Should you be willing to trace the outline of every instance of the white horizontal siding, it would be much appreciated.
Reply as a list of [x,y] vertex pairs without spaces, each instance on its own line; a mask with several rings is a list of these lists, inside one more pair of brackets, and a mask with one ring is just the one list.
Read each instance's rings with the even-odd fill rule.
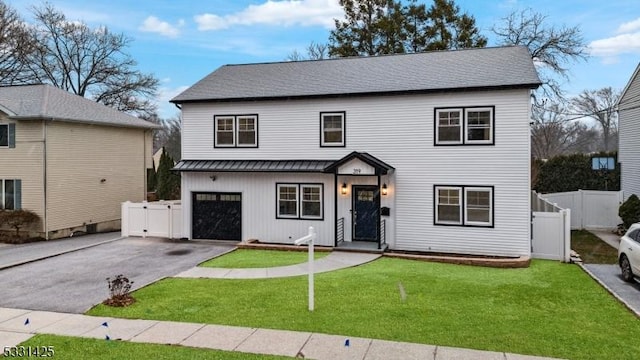
[[[356,98],[209,104],[183,104],[183,159],[338,159],[353,151],[367,152],[395,167],[394,182],[395,206],[390,209],[396,220],[394,249],[483,254],[526,255],[530,253],[529,164],[529,113],[530,99],[528,89],[447,94]],[[433,226],[433,184],[449,185],[486,185],[495,187],[495,229]],[[495,146],[434,146],[434,107],[495,106]],[[255,113],[259,114],[259,149],[213,149],[213,114]],[[346,111],[346,148],[320,148],[319,143],[319,112]]]
[[[298,174],[278,173],[274,174],[238,173],[216,173],[215,182],[211,180],[209,173],[183,173],[182,180],[182,202],[184,230],[183,236],[191,239],[192,192],[238,192],[242,194],[242,240],[255,239],[269,243],[290,243],[307,234],[309,226],[313,226],[318,236],[316,245],[333,246],[335,237],[333,175],[325,174]],[[324,220],[276,219],[276,183],[323,183]]]
[[626,92],[620,101],[619,120],[619,161],[621,164],[621,188],[626,199],[632,194],[640,195],[640,79],[637,72],[636,77],[631,80]]

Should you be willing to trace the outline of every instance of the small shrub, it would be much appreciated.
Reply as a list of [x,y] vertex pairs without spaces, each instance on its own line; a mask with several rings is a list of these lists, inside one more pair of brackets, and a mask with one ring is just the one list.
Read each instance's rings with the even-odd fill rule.
[[7,225],[17,230],[15,234],[18,239],[20,236],[20,229],[31,224],[36,222],[40,219],[37,214],[29,210],[19,209],[21,210],[4,211],[0,212],[0,225]]
[[130,280],[122,274],[121,274],[112,279],[107,277],[108,286],[110,295],[110,298],[104,301],[103,304],[111,306],[124,307],[132,304],[136,301],[130,294],[131,287],[134,282]]
[[624,227],[628,229],[631,225],[636,222],[640,222],[640,200],[637,195],[633,194],[619,207],[618,214],[623,221]]

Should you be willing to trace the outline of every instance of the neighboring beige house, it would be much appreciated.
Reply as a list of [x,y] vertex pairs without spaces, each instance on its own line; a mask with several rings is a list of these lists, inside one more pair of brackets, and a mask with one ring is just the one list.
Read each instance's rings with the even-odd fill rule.
[[30,230],[48,239],[68,236],[76,231],[93,232],[120,229],[120,204],[125,201],[143,201],[146,196],[146,169],[152,167],[152,132],[156,125],[49,85],[26,85],[18,86],[0,87],[0,209],[28,209],[38,214],[42,220]]

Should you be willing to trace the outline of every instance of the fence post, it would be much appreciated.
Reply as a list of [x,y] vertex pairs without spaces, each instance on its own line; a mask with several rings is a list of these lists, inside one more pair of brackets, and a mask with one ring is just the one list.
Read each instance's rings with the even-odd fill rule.
[[130,201],[126,201],[121,204],[121,236],[124,237],[128,237],[129,235],[129,209]]
[[571,209],[565,209],[561,211],[563,213],[564,241],[564,260],[565,264],[570,262],[571,242]]

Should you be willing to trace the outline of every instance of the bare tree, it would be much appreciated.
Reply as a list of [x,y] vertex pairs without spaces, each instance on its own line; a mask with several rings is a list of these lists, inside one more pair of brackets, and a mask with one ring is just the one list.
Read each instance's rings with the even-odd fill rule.
[[599,90],[585,90],[576,97],[571,100],[571,104],[576,114],[594,119],[598,123],[602,130],[603,150],[608,151],[612,151],[617,149],[617,142],[614,140],[617,139],[617,113],[615,109],[616,104],[620,96],[620,92],[613,90],[610,86]]
[[285,60],[288,61],[318,60],[328,58],[328,45],[323,43],[317,43],[313,41],[306,47],[306,56],[301,53],[296,49],[287,56]]
[[547,24],[547,17],[530,9],[517,11],[502,19],[502,25],[492,27],[492,32],[496,34],[501,45],[518,45],[527,47],[538,68],[540,77],[543,83],[542,90],[545,97],[563,97],[564,93],[559,82],[554,76],[559,76],[567,80],[569,76],[568,65],[586,59],[588,55],[581,30],[578,26],[570,27],[563,26],[559,27]]
[[16,11],[2,1],[0,1],[0,85],[11,85],[28,82],[31,79],[23,72],[25,59],[27,55],[33,50],[33,46],[27,26],[22,20]]
[[64,14],[58,11],[47,3],[42,7],[33,9],[35,24],[32,35],[37,49],[28,57],[28,64],[31,75],[39,82],[48,83],[81,96],[89,98],[122,111],[140,114],[153,112],[156,106],[151,99],[156,95],[158,81],[153,75],[143,73],[136,69],[137,62],[125,51],[131,40],[122,34],[111,34],[106,27],[92,28],[81,22],[69,22]]
[[534,107],[532,115],[531,136],[532,155],[538,159],[548,159],[566,153],[574,144],[580,128],[579,123],[568,121],[560,104],[552,104],[546,108],[540,107]]

